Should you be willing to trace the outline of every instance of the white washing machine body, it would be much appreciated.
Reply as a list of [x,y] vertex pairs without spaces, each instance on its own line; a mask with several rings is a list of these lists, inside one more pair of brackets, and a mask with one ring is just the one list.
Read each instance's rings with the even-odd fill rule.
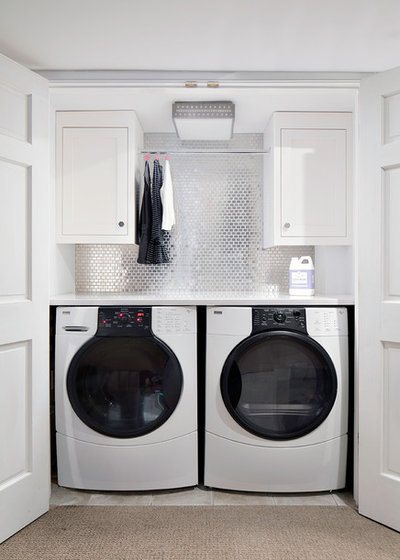
[[207,486],[235,490],[277,492],[308,492],[338,489],[345,487],[347,457],[348,405],[348,333],[347,310],[343,308],[257,307],[208,307],[207,314],[205,480]]
[[58,307],[56,317],[55,373],[55,405],[58,484],[65,487],[99,490],[151,490],[192,486],[198,483],[197,450],[197,332],[195,307],[129,307]]

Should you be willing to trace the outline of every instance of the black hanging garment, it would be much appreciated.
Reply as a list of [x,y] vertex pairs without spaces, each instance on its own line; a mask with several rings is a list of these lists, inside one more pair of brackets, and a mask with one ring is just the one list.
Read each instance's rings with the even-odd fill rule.
[[148,161],[145,162],[144,177],[144,187],[141,206],[138,229],[139,233],[139,252],[137,260],[138,263],[145,264],[149,241],[151,236],[152,217],[151,200],[151,180],[150,167]]
[[151,264],[157,264],[168,263],[169,259],[164,246],[161,229],[162,219],[162,206],[160,192],[163,182],[163,168],[158,160],[156,159],[153,165],[153,178],[151,190],[151,234],[147,249],[146,263]]

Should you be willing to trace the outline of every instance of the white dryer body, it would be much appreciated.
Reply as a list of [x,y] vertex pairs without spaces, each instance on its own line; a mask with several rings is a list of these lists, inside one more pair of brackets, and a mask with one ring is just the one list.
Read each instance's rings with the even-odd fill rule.
[[[254,330],[255,310],[249,307],[208,307],[207,312],[205,482],[205,485],[235,490],[285,492],[321,491],[344,487],[346,474],[348,417],[348,339],[347,310],[343,308],[266,308],[256,311],[259,323],[262,316],[266,320]],[[310,401],[324,398],[331,400],[325,411],[319,404],[309,405],[304,394],[306,390],[311,394]],[[300,429],[288,429],[296,420],[300,425]],[[252,389],[247,378],[256,380]],[[242,357],[247,353],[253,353],[251,358]],[[332,377],[331,381],[324,380],[324,376]],[[313,410],[308,421],[308,409]],[[300,389],[304,379],[305,390]]]

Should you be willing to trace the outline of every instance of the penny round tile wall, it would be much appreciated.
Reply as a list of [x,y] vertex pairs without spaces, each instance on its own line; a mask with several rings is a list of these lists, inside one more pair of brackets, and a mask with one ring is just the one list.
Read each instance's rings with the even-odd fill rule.
[[[138,247],[134,245],[76,245],[75,253],[76,267],[76,293],[114,293],[178,297],[231,295],[236,296],[267,295],[268,284],[278,285],[282,292],[288,291],[290,257],[307,254],[314,258],[314,247],[308,246],[261,248],[262,230],[262,199],[263,159],[269,155],[229,154],[174,154],[169,157],[174,188],[176,224],[171,232],[165,233],[164,242],[171,262],[160,265],[137,264]],[[180,141],[175,134],[145,134],[145,150],[178,152],[187,151],[263,150],[263,134],[235,134],[231,141]],[[138,207],[141,201],[141,193],[137,193]],[[164,164],[164,156],[159,159]]]

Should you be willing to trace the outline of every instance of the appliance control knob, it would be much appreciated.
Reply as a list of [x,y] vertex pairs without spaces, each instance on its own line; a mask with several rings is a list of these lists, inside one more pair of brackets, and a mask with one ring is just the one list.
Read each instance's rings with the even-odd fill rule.
[[273,316],[274,320],[279,323],[284,323],[286,319],[286,317],[285,313],[279,312],[275,312]]

